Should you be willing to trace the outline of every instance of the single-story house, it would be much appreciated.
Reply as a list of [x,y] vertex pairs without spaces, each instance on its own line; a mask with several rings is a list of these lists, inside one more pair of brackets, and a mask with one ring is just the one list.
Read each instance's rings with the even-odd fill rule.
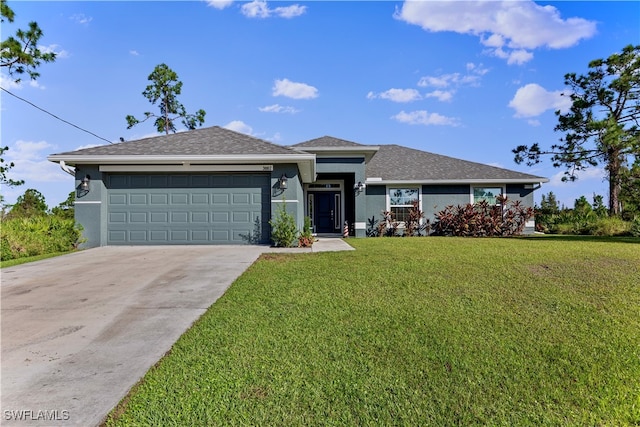
[[[382,211],[391,211],[401,221],[414,199],[418,200],[426,218],[433,218],[435,213],[449,205],[468,204],[486,197],[493,204],[500,193],[533,207],[533,192],[546,178],[435,154],[398,145],[366,145],[327,136],[286,147],[216,126],[179,133],[83,149],[51,155],[47,158],[75,176],[76,195],[75,210],[76,220],[83,227],[84,247],[111,245],[208,244],[268,243],[270,239],[270,221],[283,205],[302,229],[305,215],[311,218],[313,231],[318,234],[343,234],[345,222],[351,235],[365,238],[369,219],[382,218]],[[525,231],[533,231],[534,224],[530,220]]]

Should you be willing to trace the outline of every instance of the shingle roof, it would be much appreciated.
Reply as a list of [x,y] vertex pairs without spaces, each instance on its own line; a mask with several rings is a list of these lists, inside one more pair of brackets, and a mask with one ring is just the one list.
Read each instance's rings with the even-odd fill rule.
[[304,147],[361,147],[366,148],[367,146],[350,141],[329,136],[325,136],[318,138],[296,144],[291,146],[291,147],[304,149]]
[[146,156],[150,155],[167,156],[196,156],[201,155],[205,156],[222,155],[298,155],[299,151],[217,126],[213,126],[186,132],[164,135],[126,142],[100,146],[62,153],[56,155],[93,156],[111,155],[122,156]]
[[367,165],[366,174],[367,178],[381,178],[385,181],[470,180],[531,180],[531,182],[546,182],[546,178],[460,159],[445,156],[397,145],[380,145],[379,150]]

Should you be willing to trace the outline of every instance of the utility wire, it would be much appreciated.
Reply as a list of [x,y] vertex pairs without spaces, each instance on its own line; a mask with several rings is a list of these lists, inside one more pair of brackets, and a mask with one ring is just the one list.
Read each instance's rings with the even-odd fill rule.
[[94,133],[78,126],[53,114],[50,112],[36,105],[29,101],[14,94],[8,90],[2,87],[0,87],[1,90],[18,99],[49,115],[69,125],[89,134],[97,138],[112,144],[113,142]]

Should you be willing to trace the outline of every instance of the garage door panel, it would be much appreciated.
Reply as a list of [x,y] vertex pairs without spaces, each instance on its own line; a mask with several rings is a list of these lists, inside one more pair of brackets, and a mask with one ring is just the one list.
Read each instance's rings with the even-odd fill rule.
[[250,193],[236,193],[232,195],[232,198],[233,204],[238,205],[245,205],[249,204],[252,198]]
[[210,200],[209,194],[205,193],[199,193],[197,194],[192,194],[191,197],[191,205],[209,205],[209,198]]
[[105,180],[108,184],[108,218],[107,235],[109,244],[186,244],[249,243],[249,237],[255,233],[256,223],[265,230],[263,242],[268,241],[268,221],[270,213],[270,175],[247,175],[240,174],[222,175],[210,174],[190,175],[186,174],[166,175],[142,174],[138,175],[110,174]]
[[189,200],[189,195],[186,193],[172,193],[170,198],[172,206],[173,205],[187,205]]
[[232,213],[232,222],[235,223],[249,223],[251,220],[251,213],[249,212],[245,212],[235,211],[233,212]]
[[168,212],[151,212],[150,215],[150,222],[152,223],[161,224],[165,224],[169,222],[168,220],[168,216],[169,216]]
[[140,243],[147,242],[148,239],[147,234],[148,234],[146,230],[130,230],[128,234],[128,237],[131,242],[136,243]]
[[150,204],[155,205],[168,205],[169,195],[165,193],[161,193],[159,194],[150,194]]
[[[150,242],[154,242],[165,243],[169,241],[169,231],[167,230],[150,230],[149,233],[149,240]],[[146,232],[144,232],[145,234],[146,236]]]
[[129,216],[129,221],[133,223],[142,223],[146,224],[148,221],[148,213],[146,212],[131,212]]
[[215,241],[228,241],[229,239],[229,235],[230,235],[228,230],[212,230],[212,240]]
[[146,194],[130,194],[129,200],[129,204],[132,205],[147,205],[148,203],[148,195]]
[[190,231],[191,235],[191,240],[195,242],[202,242],[207,243],[210,239],[209,232],[206,230],[192,230]]
[[209,222],[209,213],[207,212],[192,212],[191,215],[191,222],[193,223],[197,223],[208,224]]
[[225,211],[226,212],[212,212],[212,222],[215,223],[228,223],[229,221],[230,213]]
[[213,202],[214,205],[228,205],[229,203],[229,194],[212,194]]
[[126,224],[127,222],[127,213],[125,212],[110,212],[108,216],[109,220],[109,223],[120,224]]
[[120,193],[116,193],[114,194],[110,194],[109,197],[109,204],[113,206],[114,205],[127,205],[127,194]]

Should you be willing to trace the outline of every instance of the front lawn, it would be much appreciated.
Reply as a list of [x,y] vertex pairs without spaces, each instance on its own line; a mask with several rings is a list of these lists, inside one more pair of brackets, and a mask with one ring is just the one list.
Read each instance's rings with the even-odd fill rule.
[[510,239],[414,238],[349,239],[356,252],[263,255],[175,345],[169,354],[151,370],[107,420],[107,425],[438,425],[638,425],[640,421],[640,240],[519,238]]

